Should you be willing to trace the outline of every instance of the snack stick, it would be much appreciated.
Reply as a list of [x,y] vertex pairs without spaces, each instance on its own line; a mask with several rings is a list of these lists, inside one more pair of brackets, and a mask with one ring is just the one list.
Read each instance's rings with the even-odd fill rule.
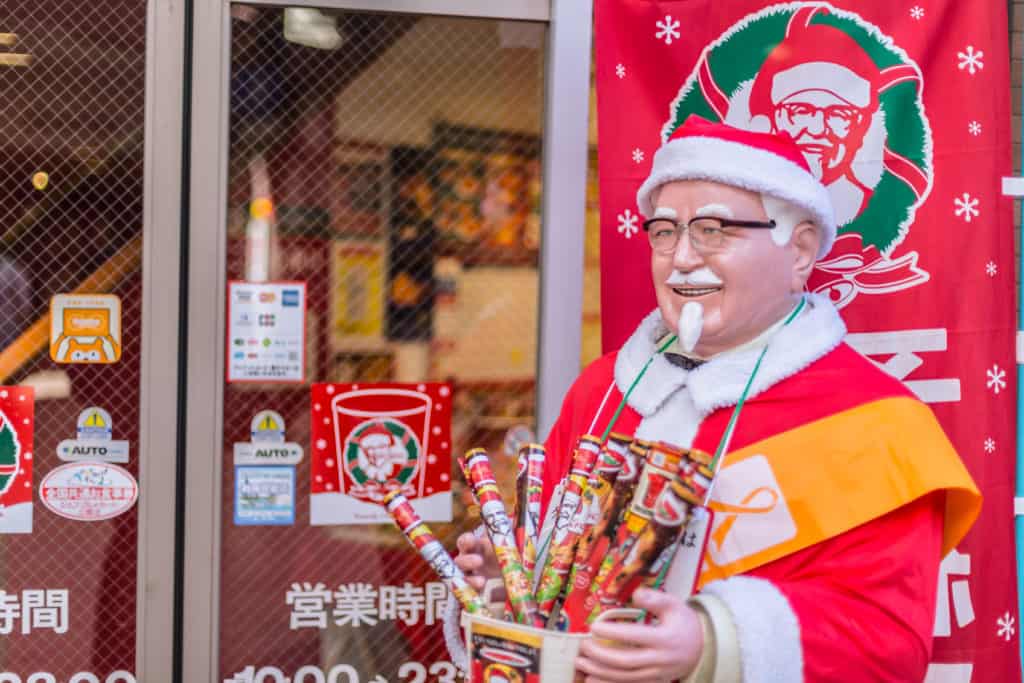
[[587,604],[593,581],[616,535],[620,518],[631,498],[639,477],[640,468],[646,457],[648,445],[639,441],[633,441],[623,452],[623,465],[610,494],[605,500],[598,520],[590,532],[591,539],[588,550],[589,556],[584,565],[577,569],[575,579],[564,602],[562,613],[566,618],[567,628],[571,631],[584,630],[585,620],[590,611]]
[[536,593],[538,607],[543,615],[549,616],[560,596],[573,562],[576,542],[581,530],[579,516],[583,495],[600,449],[600,439],[590,435],[583,435],[579,440],[573,454],[572,466],[562,499],[559,504],[556,521],[549,548]]
[[684,483],[677,479],[671,482],[657,502],[655,512],[650,522],[625,545],[623,551],[616,553],[613,566],[596,593],[596,603],[588,620],[592,622],[603,610],[627,603],[635,588],[665,550],[675,544],[685,524],[691,506],[700,503]]
[[397,489],[385,495],[384,502],[388,511],[409,542],[414,546],[433,569],[456,598],[466,612],[490,616],[482,598],[468,582],[464,574],[444,547],[418,515],[404,495]]
[[609,443],[602,449],[593,473],[589,481],[584,503],[588,511],[577,547],[568,583],[569,591],[574,586],[579,572],[584,570],[590,555],[590,549],[595,536],[595,530],[600,520],[605,502],[610,495],[625,461],[625,445],[619,450],[618,445]]
[[474,503],[479,507],[479,501],[474,490],[473,489],[472,482],[467,463],[464,457],[458,454],[456,458],[464,479],[469,490]]
[[482,517],[499,565],[515,622],[533,625],[543,625],[517,548],[513,528],[495,480],[486,451],[478,448],[466,452],[465,461],[471,479],[470,483],[480,504]]
[[527,444],[519,451],[519,460],[520,474],[517,478],[516,529],[517,545],[521,554],[523,566],[532,584],[537,555],[537,541],[543,479],[543,466],[546,453],[544,447],[539,444]]
[[[684,488],[688,495],[687,500],[691,506],[691,510],[703,505],[704,500],[710,487],[713,474],[709,467],[711,456],[705,452],[694,449],[687,453],[684,463],[680,463],[680,471],[676,478]],[[649,587],[660,587],[680,545],[686,541],[682,535],[686,533],[684,527],[677,541],[669,545],[658,557],[642,578],[642,582]]]
[[623,561],[645,527],[653,517],[658,498],[665,490],[668,484],[675,476],[685,451],[660,442],[652,445],[646,445],[646,458],[630,502],[608,551],[600,561],[582,608],[588,620],[592,619],[598,606],[597,601],[603,593],[602,587],[608,580],[617,562]]

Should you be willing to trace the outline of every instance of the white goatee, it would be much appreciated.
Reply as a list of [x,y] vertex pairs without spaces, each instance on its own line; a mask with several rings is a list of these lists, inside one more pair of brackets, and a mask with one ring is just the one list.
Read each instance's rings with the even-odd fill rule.
[[691,353],[699,340],[702,332],[703,322],[703,305],[695,300],[685,304],[680,312],[678,330],[678,338],[680,345],[684,352]]

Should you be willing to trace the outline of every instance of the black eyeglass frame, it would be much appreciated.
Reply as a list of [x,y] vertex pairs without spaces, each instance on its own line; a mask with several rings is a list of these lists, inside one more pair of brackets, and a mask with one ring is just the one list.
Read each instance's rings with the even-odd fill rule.
[[[694,223],[700,221],[713,221],[717,223],[720,230],[730,227],[761,229],[773,229],[778,225],[774,219],[767,221],[734,220],[713,216],[698,216],[689,220],[685,225],[685,229],[688,233]],[[679,231],[678,236],[671,250],[658,250],[659,252],[670,253],[675,249],[682,237],[682,229],[683,224],[666,217],[655,217],[644,221],[642,225],[645,232],[650,236],[650,226],[655,223],[663,221],[670,223]]]
[[[686,224],[688,230],[692,223],[699,221],[713,220],[718,223],[720,228],[733,227],[768,229],[772,229],[777,227],[777,223],[772,219],[768,221],[743,221],[733,220],[712,216],[698,216],[691,219]],[[659,221],[668,221],[678,228],[680,227],[681,223],[670,219],[666,217],[655,217],[650,219],[645,220],[642,225],[645,232],[649,232],[650,225]]]

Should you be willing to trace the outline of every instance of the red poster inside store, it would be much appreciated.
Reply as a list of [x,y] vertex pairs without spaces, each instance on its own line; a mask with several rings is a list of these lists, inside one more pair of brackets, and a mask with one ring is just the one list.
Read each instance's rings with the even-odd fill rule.
[[930,681],[1020,681],[1012,503],[1014,444],[1014,257],[1011,201],[1000,195],[1000,178],[1011,172],[1010,89],[1006,4],[993,2],[852,0],[839,7],[827,3],[693,0],[680,1],[598,0],[595,6],[601,203],[603,347],[616,350],[655,304],[649,269],[649,247],[641,228],[635,196],[658,146],[691,114],[752,130],[789,132],[802,147],[809,165],[830,191],[840,227],[838,241],[813,276],[808,288],[832,298],[850,329],[849,343],[903,382],[932,407],[986,498],[981,516],[966,539],[943,560],[939,577]]
[[425,521],[450,521],[452,512],[451,480],[451,390],[449,385],[441,383],[313,384],[311,395],[311,450],[311,524],[347,524],[390,523],[390,516],[382,505],[385,494],[399,487]]
[[33,517],[33,470],[32,466],[33,454],[34,404],[33,389],[28,387],[0,387],[0,533],[31,533]]

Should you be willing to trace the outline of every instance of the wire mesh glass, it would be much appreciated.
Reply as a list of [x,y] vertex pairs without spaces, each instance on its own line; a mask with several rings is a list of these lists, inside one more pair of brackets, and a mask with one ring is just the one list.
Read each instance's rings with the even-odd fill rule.
[[[0,126],[4,162],[0,168],[0,301],[4,307],[0,332],[0,385],[30,384],[35,387],[34,443],[29,446],[33,467],[33,521],[31,534],[0,534],[0,569],[4,634],[0,640],[0,669],[11,681],[102,680],[134,681],[136,628],[137,516],[135,507],[109,520],[79,521],[53,513],[40,502],[40,480],[59,466],[58,442],[75,438],[78,415],[91,405],[103,408],[112,416],[113,438],[129,441],[130,461],[125,468],[138,477],[139,376],[146,11],[146,2],[52,0],[44,3],[0,2],[0,80],[5,98]],[[122,352],[115,364],[57,364],[49,356],[49,313],[51,296],[77,291],[120,296],[122,307]]]
[[[479,445],[490,451],[508,493],[516,464],[507,451],[534,430],[545,25],[535,23],[232,5],[227,279],[305,282],[308,305],[305,328],[305,383],[227,382],[224,401],[220,606],[220,671],[222,680],[454,681],[440,625],[444,586],[391,524],[311,526],[309,497],[311,486],[310,383],[449,382],[452,390],[451,445],[454,454]],[[285,419],[287,441],[302,444],[307,451],[296,472],[297,505],[292,526],[246,526],[235,523],[234,443],[249,440],[252,416],[267,408]],[[476,525],[476,514],[453,466],[454,521],[430,526],[451,551],[457,534]]]

